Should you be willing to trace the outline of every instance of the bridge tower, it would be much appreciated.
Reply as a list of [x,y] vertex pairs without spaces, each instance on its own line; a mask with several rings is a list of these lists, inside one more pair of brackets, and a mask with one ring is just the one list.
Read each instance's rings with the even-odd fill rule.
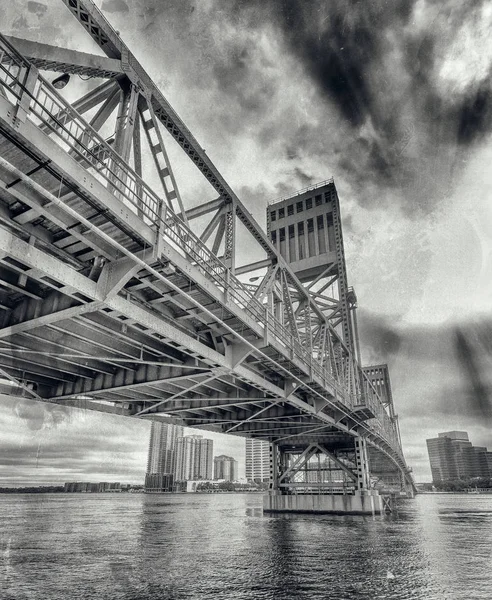
[[[330,179],[301,190],[291,196],[277,200],[267,207],[267,232],[278,253],[289,265],[350,351],[361,364],[361,355],[357,319],[357,298],[354,290],[348,283],[343,237],[340,203],[334,180]],[[273,493],[288,494],[311,493],[328,495],[341,494],[365,494],[370,496],[376,482],[381,489],[402,490],[401,480],[391,472],[388,480],[376,455],[371,460],[364,436],[358,435],[347,441],[338,436],[322,443],[306,440],[307,447],[290,447],[288,442],[272,447],[273,463],[278,462],[278,467],[272,471],[271,488]],[[353,370],[349,386],[356,397],[361,399],[363,392],[363,374],[376,389],[399,435],[387,365],[365,367]],[[364,419],[372,416],[364,407],[359,413]],[[296,312],[302,313],[301,306]]]

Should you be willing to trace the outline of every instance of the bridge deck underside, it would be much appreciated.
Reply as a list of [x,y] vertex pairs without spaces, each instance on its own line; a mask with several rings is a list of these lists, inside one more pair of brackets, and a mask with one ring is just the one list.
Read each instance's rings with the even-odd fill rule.
[[[305,377],[305,373],[274,346],[261,344],[261,326],[238,318],[223,302],[212,296],[191,277],[165,259],[150,260],[149,264],[175,286],[170,287],[142,269],[133,274],[124,288],[126,311],[119,311],[90,294],[91,289],[96,290],[99,271],[90,266],[91,260],[102,252],[112,261],[121,258],[116,250],[44,199],[21,181],[13,185],[8,173],[2,172],[2,223],[19,240],[29,243],[25,231],[32,231],[36,239],[31,251],[37,250],[42,261],[36,269],[19,255],[2,254],[1,300],[6,325],[0,335],[1,366],[9,375],[34,385],[33,390],[41,397],[59,401],[73,399],[75,395],[133,405],[126,410],[137,412],[176,395],[183,399],[165,404],[166,413],[184,410],[193,413],[201,403],[196,398],[203,394],[203,404],[214,398],[224,403],[246,400],[253,395],[270,401],[286,394],[282,386],[287,371],[296,377]],[[29,177],[38,185],[61,198],[64,202],[125,248],[138,255],[149,251],[152,233],[148,227],[148,241],[115,219],[109,220],[105,205],[96,206],[95,200],[73,190],[70,181],[59,182],[62,174],[40,169]],[[242,363],[245,372],[251,372],[258,385],[227,373],[215,374],[216,369],[224,368],[223,341],[235,338],[223,325],[241,333],[241,338],[261,346],[261,358],[251,352]],[[33,157],[3,135],[0,139],[0,154],[23,173],[28,173],[47,160],[46,156]],[[147,315],[172,326],[175,330],[174,339],[166,338],[131,315],[133,306],[145,309]],[[48,256],[60,269],[57,280],[46,273]],[[79,289],[62,276],[70,270],[80,275]],[[202,347],[203,355],[185,344],[189,335]],[[230,415],[230,409],[209,408],[217,414]],[[194,405],[183,409],[184,398],[193,398]],[[244,404],[241,414],[253,411]],[[207,313],[200,312],[196,304],[206,308]],[[265,356],[275,361],[275,367],[270,365]],[[278,374],[279,366],[286,369],[285,374]],[[175,287],[183,290],[186,298],[176,291]],[[265,400],[254,404],[263,408]],[[213,354],[223,360],[213,361]],[[193,392],[185,392],[192,385]]]

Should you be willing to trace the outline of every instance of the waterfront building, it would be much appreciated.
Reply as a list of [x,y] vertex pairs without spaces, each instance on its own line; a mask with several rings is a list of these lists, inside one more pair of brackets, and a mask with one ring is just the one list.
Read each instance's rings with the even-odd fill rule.
[[200,435],[191,435],[182,437],[177,440],[176,467],[176,480],[181,481],[207,479],[212,479],[213,475],[213,440],[205,438]]
[[174,484],[174,474],[152,473],[147,473],[145,480],[145,493],[167,492],[171,492],[175,491]]
[[[176,480],[177,448],[177,440],[183,436],[183,427],[178,425],[157,421],[153,421],[151,427],[148,458],[147,469],[145,481],[145,491],[153,492],[162,491],[164,492],[169,491],[169,482]],[[163,487],[159,491],[158,487],[159,482]]]
[[214,458],[214,480],[236,481],[238,478],[238,462],[232,457],[221,455]]
[[177,440],[183,436],[183,426],[176,425],[157,421],[153,421],[151,427],[148,459],[147,468],[147,473],[169,473],[174,474],[176,467],[176,456]]
[[268,442],[250,438],[246,438],[246,456],[245,473],[247,481],[264,482],[268,482],[270,475],[270,446]]
[[464,480],[476,477],[490,477],[492,473],[490,466],[489,454],[485,447],[475,447],[469,440],[468,433],[463,431],[439,432],[438,437],[426,440],[431,468],[433,482],[442,481],[464,479]]
[[64,485],[64,492],[73,493],[91,493],[114,492],[120,492],[122,488],[120,482],[101,482],[97,483],[91,482],[66,482]]
[[485,454],[485,459],[490,476],[492,476],[492,451],[487,451]]

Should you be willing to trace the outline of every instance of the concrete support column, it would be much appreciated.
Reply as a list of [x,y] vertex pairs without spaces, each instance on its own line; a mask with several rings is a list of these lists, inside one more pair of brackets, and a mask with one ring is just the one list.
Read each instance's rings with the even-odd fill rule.
[[367,451],[366,440],[362,437],[359,436],[355,438],[355,453],[356,463],[357,485],[358,491],[370,489],[370,480],[368,456]]

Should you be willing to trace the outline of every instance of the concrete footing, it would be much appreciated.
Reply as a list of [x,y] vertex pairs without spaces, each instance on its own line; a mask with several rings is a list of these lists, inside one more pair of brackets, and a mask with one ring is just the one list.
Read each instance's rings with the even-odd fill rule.
[[263,508],[265,512],[308,513],[345,515],[378,515],[384,513],[383,499],[376,490],[366,490],[368,491],[357,492],[353,495],[278,495],[272,494],[264,496]]

